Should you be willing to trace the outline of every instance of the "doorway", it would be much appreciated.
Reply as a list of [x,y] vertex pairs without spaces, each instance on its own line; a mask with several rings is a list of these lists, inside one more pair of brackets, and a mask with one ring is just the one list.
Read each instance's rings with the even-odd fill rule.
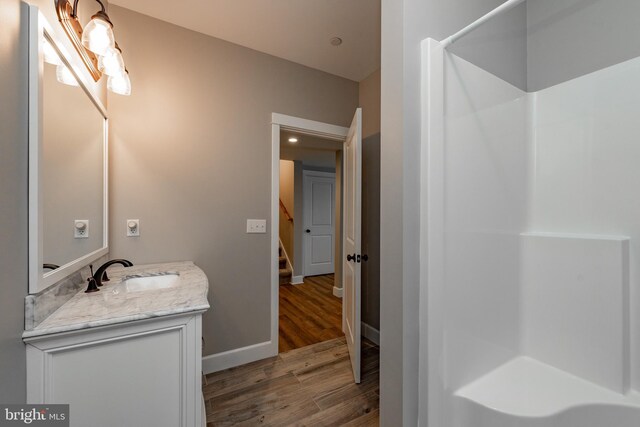
[[344,336],[342,331],[341,218],[341,205],[342,193],[341,172],[342,142],[302,133],[288,129],[280,129],[279,214],[278,220],[279,230],[279,327],[278,348],[280,353]]
[[[347,287],[344,292],[348,295],[349,307],[342,306],[341,327],[342,331],[347,332],[345,336],[352,365],[354,379],[356,383],[360,382],[360,355],[361,351],[360,322],[360,277],[361,257],[360,250],[361,228],[360,220],[361,186],[361,110],[357,108],[352,125],[348,128],[274,113],[272,119],[272,220],[271,224],[272,248],[271,303],[272,307],[271,324],[271,344],[276,351],[279,340],[280,289],[279,272],[281,247],[279,226],[280,190],[281,131],[286,131],[311,137],[321,138],[341,144],[347,161],[343,172],[336,175],[341,177],[341,182],[347,183],[349,194],[340,205],[339,216],[351,219],[346,233],[336,233],[341,236],[348,236],[350,250],[354,252],[345,262],[343,243],[332,246],[340,248],[338,262],[334,262],[334,267],[338,264],[342,266],[342,270],[349,272],[347,280],[336,281],[335,287],[346,283]],[[324,249],[328,249],[330,239],[325,238],[321,245]],[[331,187],[325,184],[324,194]],[[324,282],[328,281],[330,277],[325,277]],[[333,188],[337,189],[339,185],[335,184]],[[311,230],[308,226],[309,233],[304,234],[311,234]]]

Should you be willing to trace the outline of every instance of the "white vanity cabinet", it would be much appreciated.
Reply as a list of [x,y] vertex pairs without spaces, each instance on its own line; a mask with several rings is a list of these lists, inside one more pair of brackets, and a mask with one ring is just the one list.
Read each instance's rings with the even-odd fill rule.
[[160,427],[200,427],[202,422],[201,377],[201,320],[203,311],[194,311],[182,314],[166,316],[48,335],[25,338],[27,346],[27,403],[69,403],[71,427],[143,427],[147,426]]

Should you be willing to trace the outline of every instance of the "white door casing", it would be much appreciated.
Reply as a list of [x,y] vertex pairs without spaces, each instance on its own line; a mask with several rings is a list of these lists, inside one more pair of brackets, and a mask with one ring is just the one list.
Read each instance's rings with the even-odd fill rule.
[[358,108],[355,114],[344,145],[343,170],[344,175],[343,206],[344,211],[343,242],[343,326],[352,366],[355,382],[360,384],[361,370],[361,203],[362,181],[362,109]]
[[334,273],[335,239],[335,173],[308,171],[304,170],[303,175],[303,233],[304,255],[304,275],[309,276]]

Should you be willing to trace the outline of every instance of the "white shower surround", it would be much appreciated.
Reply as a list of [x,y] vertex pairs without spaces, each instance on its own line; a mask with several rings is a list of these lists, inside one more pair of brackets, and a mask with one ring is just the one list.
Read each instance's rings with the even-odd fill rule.
[[640,183],[640,144],[635,141],[640,133],[640,57],[538,92],[527,93],[443,49],[442,43],[430,39],[423,41],[423,132],[422,157],[421,296],[420,425],[443,427],[638,427],[640,418],[640,192],[634,191]]

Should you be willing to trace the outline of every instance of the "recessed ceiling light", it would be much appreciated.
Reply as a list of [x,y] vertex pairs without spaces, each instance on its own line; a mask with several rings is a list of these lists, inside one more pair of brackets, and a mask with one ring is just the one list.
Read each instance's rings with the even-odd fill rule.
[[338,37],[334,37],[330,39],[330,41],[331,45],[336,46],[340,46],[343,42],[344,41],[340,38]]
[[298,142],[298,138],[296,137],[291,137],[287,140],[291,143],[296,143]]

